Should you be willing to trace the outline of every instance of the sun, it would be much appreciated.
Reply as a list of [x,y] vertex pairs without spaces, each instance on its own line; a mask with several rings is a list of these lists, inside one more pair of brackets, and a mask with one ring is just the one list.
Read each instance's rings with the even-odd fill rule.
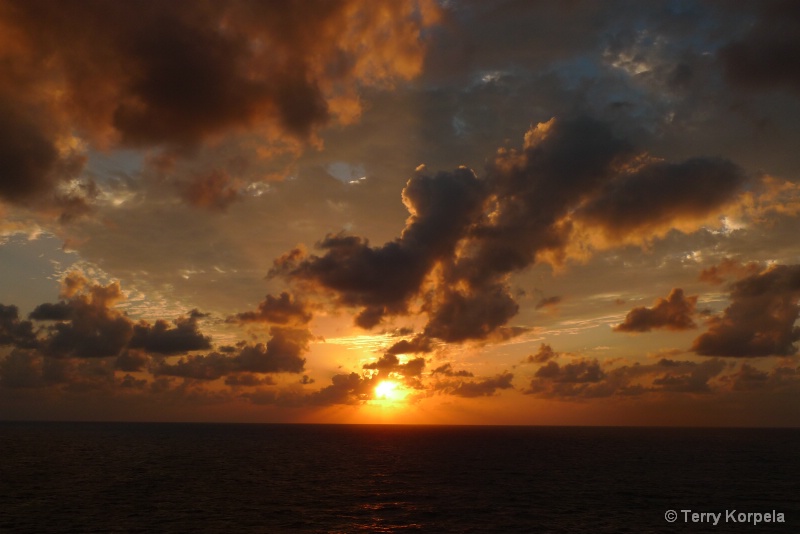
[[390,380],[382,380],[374,387],[375,398],[384,400],[393,401],[401,400],[404,396],[401,391],[398,390],[399,386],[397,382]]

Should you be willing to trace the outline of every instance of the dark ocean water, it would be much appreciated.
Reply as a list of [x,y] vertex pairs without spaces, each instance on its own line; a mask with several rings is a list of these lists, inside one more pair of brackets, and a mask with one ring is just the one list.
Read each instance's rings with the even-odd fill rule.
[[[522,427],[454,427],[75,423],[0,423],[0,532],[290,532],[430,532],[434,533],[589,532],[800,532],[800,430]],[[726,523],[724,511],[784,513],[785,523]],[[683,509],[724,514],[717,526],[684,521]],[[667,523],[664,515],[669,508],[680,512],[677,522]]]

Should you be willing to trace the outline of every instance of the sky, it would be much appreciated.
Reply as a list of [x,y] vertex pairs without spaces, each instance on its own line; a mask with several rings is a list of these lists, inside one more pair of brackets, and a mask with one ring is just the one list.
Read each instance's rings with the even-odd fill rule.
[[0,0],[0,419],[340,423],[738,426],[800,425],[800,363],[797,353],[800,288],[800,6],[796,2],[347,0],[119,2]]

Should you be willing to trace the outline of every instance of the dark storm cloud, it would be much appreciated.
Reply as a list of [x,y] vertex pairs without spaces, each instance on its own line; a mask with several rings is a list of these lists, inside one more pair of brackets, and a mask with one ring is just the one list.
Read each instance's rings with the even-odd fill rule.
[[274,379],[270,376],[260,377],[252,373],[242,373],[240,374],[230,375],[225,378],[225,384],[230,386],[241,387],[253,387],[263,385],[275,385]]
[[[617,136],[609,124],[586,116],[544,122],[528,130],[522,150],[501,149],[488,165],[485,178],[479,179],[467,168],[431,176],[421,167],[403,189],[403,199],[411,215],[400,237],[375,248],[363,237],[341,234],[329,235],[316,245],[325,252],[321,255],[307,255],[298,248],[277,259],[270,275],[282,275],[298,287],[330,295],[338,306],[357,308],[356,324],[369,329],[388,316],[409,314],[416,302],[429,319],[415,345],[398,347],[390,352],[428,347],[424,340],[438,339],[447,342],[506,338],[520,332],[505,326],[520,310],[509,289],[508,276],[539,261],[562,262],[573,248],[592,250],[593,242],[583,242],[585,231],[603,231],[620,241],[631,236],[643,242],[651,231],[707,218],[736,196],[744,182],[742,171],[726,160],[694,159],[675,164],[656,161]],[[680,325],[666,321],[661,327]]]
[[488,170],[488,180],[491,184],[492,198],[491,217],[477,228],[474,235],[475,250],[457,263],[455,276],[468,280],[472,286],[496,283],[497,277],[533,264],[538,251],[561,248],[568,236],[558,222],[581,200],[592,194],[601,185],[614,177],[618,166],[635,153],[630,144],[616,136],[608,124],[586,117],[579,118],[560,120],[554,119],[530,129],[526,134],[523,150],[500,150]]
[[294,296],[286,292],[282,292],[278,297],[267,295],[263,301],[259,303],[257,311],[253,311],[240,313],[230,319],[244,323],[259,322],[281,325],[293,324],[297,325],[306,324],[311,320],[312,314],[305,303],[296,299]]
[[143,351],[131,349],[121,351],[115,362],[116,368],[122,371],[129,372],[140,372],[145,370],[149,361],[148,355]]
[[636,364],[604,369],[597,360],[580,359],[561,366],[552,361],[539,368],[532,379],[529,388],[523,392],[546,398],[594,398],[615,396],[634,396],[652,393],[669,393],[702,394],[712,392],[709,381],[718,376],[725,369],[725,363],[719,359],[707,360],[701,363],[663,359],[654,364]]
[[187,378],[199,380],[215,380],[230,373],[235,372],[236,368],[235,358],[229,357],[217,352],[213,352],[206,355],[199,355],[182,358],[178,361],[171,364],[166,362],[162,362],[152,367],[151,372],[156,376],[170,376]]
[[29,318],[38,321],[59,321],[68,320],[72,314],[72,307],[66,302],[62,301],[57,303],[44,303],[39,305],[29,314]]
[[653,387],[663,391],[683,393],[707,393],[711,392],[711,388],[709,384],[709,380],[719,375],[725,369],[725,364],[722,360],[716,359],[712,359],[695,365],[687,372],[683,374],[678,374],[673,372],[669,372],[662,376],[654,378],[652,383]]
[[34,331],[32,321],[20,321],[17,306],[0,304],[0,346],[5,345],[10,345],[22,348],[33,348],[37,346],[36,332]]
[[272,337],[266,344],[241,345],[238,352],[233,356],[219,352],[212,352],[206,355],[187,356],[174,363],[162,361],[150,369],[154,375],[172,376],[204,380],[214,380],[233,373],[301,373],[304,369],[305,359],[300,356],[308,351],[308,343],[312,336],[307,330],[274,327],[270,330]]
[[203,335],[198,328],[196,315],[176,319],[173,326],[167,320],[159,319],[153,324],[143,321],[134,324],[128,317],[113,308],[113,304],[124,298],[117,282],[105,286],[90,286],[85,293],[72,296],[69,300],[58,303],[40,305],[31,313],[31,317],[41,320],[55,320],[59,322],[47,327],[47,335],[41,339],[41,348],[48,356],[98,358],[118,355],[123,348],[140,349],[157,354],[175,354],[210,348],[210,337]]
[[[137,147],[166,146],[183,152],[231,133],[255,132],[266,139],[286,144],[286,137],[312,142],[318,128],[333,121],[347,123],[356,119],[361,111],[357,89],[362,86],[388,86],[398,79],[410,79],[421,71],[425,46],[420,31],[436,21],[439,9],[431,2],[356,2],[351,0],[294,2],[162,2],[147,0],[134,3],[89,1],[76,3],[66,9],[46,1],[3,0],[0,7],[0,159],[5,163],[0,178],[0,198],[17,203],[52,194],[55,184],[73,175],[84,163],[75,150],[65,150],[65,141],[77,134],[100,148],[122,145]],[[232,200],[232,190],[211,180],[185,192],[189,201],[216,208]]]
[[560,366],[555,362],[551,361],[537,370],[535,377],[559,383],[589,383],[598,382],[605,378],[605,374],[596,360],[590,361],[586,360],[582,360]]
[[370,379],[362,377],[356,373],[338,374],[333,376],[331,380],[331,384],[311,394],[308,399],[311,404],[322,405],[345,404],[360,404],[372,397],[377,380],[377,378]]
[[[65,300],[55,303],[39,304],[30,314],[31,320],[46,322],[38,331],[34,331],[32,321],[19,321],[16,306],[0,306],[0,344],[10,344],[20,348],[37,348],[46,356],[64,358],[100,358],[119,356],[121,369],[131,371],[138,370],[142,367],[133,354],[138,348],[151,353],[170,355],[211,348],[211,338],[200,333],[197,321],[205,315],[193,309],[187,317],[180,317],[171,323],[160,318],[152,324],[145,321],[135,323],[114,306],[125,298],[118,282],[113,282],[105,286],[91,283],[78,273],[69,273],[62,282],[61,295]],[[129,354],[121,354],[124,349],[134,351]]]
[[797,385],[800,380],[800,369],[791,367],[779,366],[769,371],[762,371],[747,363],[743,363],[737,372],[727,377],[731,383],[731,388],[736,391],[771,390],[783,388],[790,386]]
[[545,363],[558,357],[558,353],[555,352],[549,344],[542,343],[536,353],[530,355],[525,359],[523,363]]
[[748,33],[724,47],[718,52],[728,81],[735,86],[750,89],[786,88],[800,94],[800,4],[790,0],[759,2],[760,14]]
[[621,332],[648,332],[654,329],[683,330],[697,328],[692,318],[695,313],[697,296],[684,296],[683,290],[679,288],[674,288],[666,299],[661,298],[657,299],[651,308],[639,307],[632,309],[626,316],[624,322],[614,327],[614,331]]
[[518,313],[519,307],[504,284],[503,283],[484,284],[466,291],[461,291],[447,287],[442,287],[435,299],[424,308],[429,314],[429,321],[424,330],[424,334],[448,342],[461,342],[473,339],[485,339],[498,330]]
[[425,277],[438,261],[443,261],[452,256],[455,246],[473,220],[481,214],[485,196],[483,184],[468,169],[459,169],[451,173],[440,173],[433,177],[421,171],[409,180],[403,191],[403,199],[411,214],[401,237],[387,243],[380,247],[371,247],[366,239],[357,236],[329,235],[316,245],[326,253],[320,256],[301,257],[298,251],[276,260],[272,274],[283,274],[294,280],[335,292],[339,305],[361,308],[355,323],[368,329],[378,324],[385,315],[401,314],[407,311],[408,302],[418,291]]
[[440,382],[434,385],[434,389],[446,394],[462,397],[469,398],[488,396],[493,396],[500,390],[513,389],[512,381],[514,377],[513,373],[505,372],[495,376],[474,381],[465,381],[461,380]]
[[450,377],[474,377],[473,373],[465,370],[459,370],[457,371],[453,369],[451,363],[446,363],[432,370],[431,375],[441,374]]
[[304,370],[305,359],[300,356],[308,351],[309,341],[314,338],[309,331],[305,329],[281,327],[270,327],[271,337],[266,346],[260,343],[253,346],[247,346],[240,352],[238,357],[241,370],[253,372],[266,373],[282,372],[299,373]]
[[761,273],[748,276],[732,284],[730,294],[731,303],[720,316],[711,317],[707,322],[708,330],[693,341],[692,350],[698,354],[707,356],[752,357],[795,354],[797,350],[795,344],[800,338],[800,328],[794,326],[800,312],[798,304],[800,297],[800,265],[776,265]]
[[433,346],[430,339],[424,335],[419,334],[408,340],[400,340],[387,349],[387,354],[401,354],[426,353],[433,351]]
[[730,161],[719,159],[704,159],[698,158],[679,163],[658,162],[647,164],[632,172],[623,174],[607,184],[576,213],[576,218],[585,220],[588,224],[602,226],[613,239],[639,230],[666,225],[685,218],[698,219],[706,217],[734,198],[735,193],[739,192],[745,180],[742,170]]
[[362,365],[364,369],[378,370],[380,376],[385,376],[392,372],[400,374],[407,378],[408,377],[420,376],[425,366],[425,359],[420,357],[410,360],[402,365],[396,355],[387,353],[376,361]]
[[364,328],[374,326],[386,315],[407,314],[409,301],[418,296],[426,278],[438,264],[434,288],[424,295],[423,311],[430,317],[422,335],[447,341],[484,339],[507,323],[519,310],[505,283],[505,276],[532,263],[539,249],[561,247],[566,236],[558,224],[571,205],[613,173],[612,163],[630,152],[627,144],[616,139],[606,125],[588,118],[568,121],[552,121],[528,132],[524,152],[501,152],[485,180],[478,180],[468,168],[430,176],[421,169],[408,183],[402,195],[411,215],[401,237],[380,247],[372,247],[362,237],[341,235],[329,236],[317,245],[327,252],[322,256],[303,257],[297,250],[277,260],[272,274],[283,274],[291,280],[334,292],[339,305],[361,308],[355,322]]
[[84,292],[73,296],[59,307],[66,305],[70,308],[69,319],[55,323],[47,328],[48,335],[40,341],[42,350],[47,356],[60,357],[100,358],[117,355],[130,342],[133,332],[133,324],[128,318],[114,308],[113,305],[124,298],[118,283],[114,282],[106,286],[96,285],[88,286]]
[[0,199],[13,203],[30,204],[42,195],[50,194],[54,186],[59,180],[74,177],[83,164],[82,158],[69,154],[60,154],[51,128],[44,117],[36,117],[36,112],[30,111],[26,114],[26,106],[14,101],[13,96],[4,91],[0,82],[0,159],[3,163],[0,173]]
[[182,317],[175,320],[173,326],[163,319],[159,319],[153,324],[142,321],[133,326],[133,333],[128,346],[134,349],[142,349],[149,352],[168,355],[184,353],[191,351],[209,349],[211,345],[209,336],[205,336],[199,331],[196,315],[192,314],[188,317]]

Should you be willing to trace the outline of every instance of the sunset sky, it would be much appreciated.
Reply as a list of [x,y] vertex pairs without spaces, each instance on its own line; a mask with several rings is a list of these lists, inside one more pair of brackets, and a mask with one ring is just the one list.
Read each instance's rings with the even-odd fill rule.
[[800,10],[798,2],[345,0],[127,2],[0,0],[0,419],[464,424],[800,426],[800,362],[797,356],[800,271]]

